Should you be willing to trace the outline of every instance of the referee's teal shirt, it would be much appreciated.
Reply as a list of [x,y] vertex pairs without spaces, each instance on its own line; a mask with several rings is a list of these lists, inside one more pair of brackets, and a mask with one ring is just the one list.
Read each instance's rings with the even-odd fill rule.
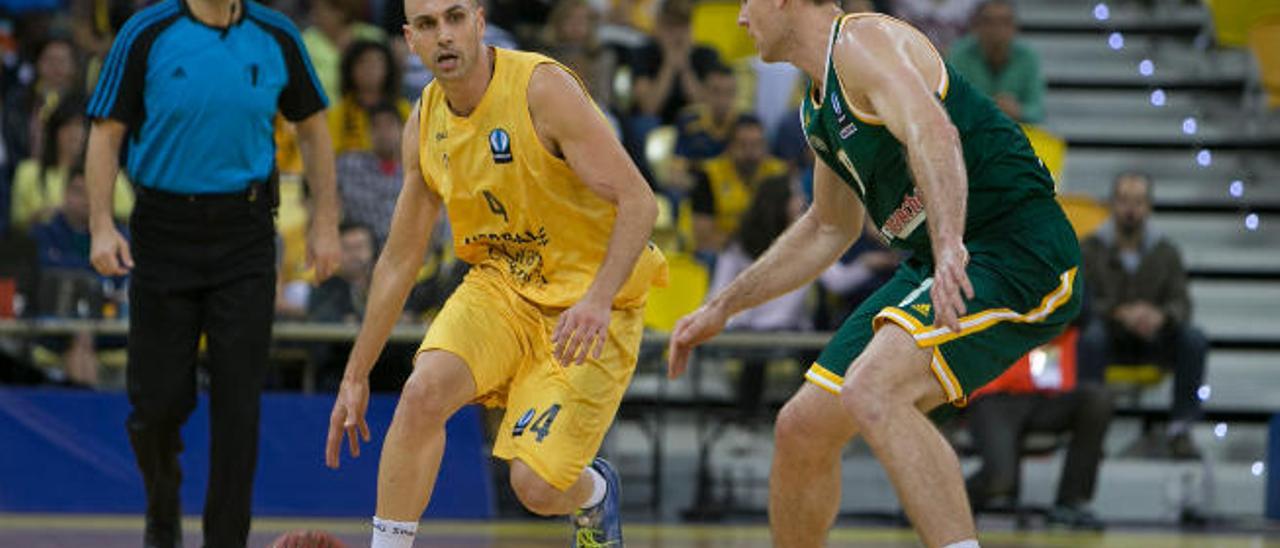
[[244,0],[238,19],[225,28],[210,27],[195,18],[184,0],[165,0],[133,15],[118,33],[86,111],[90,119],[114,119],[128,125],[123,164],[130,179],[137,185],[180,195],[242,192],[249,184],[267,179],[275,168],[273,118],[278,111],[291,121],[300,121],[326,108],[327,101],[295,25],[282,14],[248,0]]

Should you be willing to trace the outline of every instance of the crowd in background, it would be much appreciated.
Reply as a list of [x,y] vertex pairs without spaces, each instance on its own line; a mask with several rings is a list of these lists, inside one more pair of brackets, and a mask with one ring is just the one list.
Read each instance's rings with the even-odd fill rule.
[[[714,292],[755,259],[807,206],[813,161],[796,112],[809,80],[792,67],[762,63],[749,49],[699,41],[708,20],[732,26],[732,19],[708,19],[705,3],[688,0],[489,0],[485,41],[495,46],[540,51],[574,69],[664,203],[655,238],[673,260],[686,256]],[[87,133],[84,107],[114,36],[128,16],[148,3],[140,0],[53,0],[51,9],[28,11],[0,21],[0,262],[0,292],[16,305],[0,306],[0,315],[118,319],[127,308],[127,280],[98,277],[88,262],[89,237],[82,161]],[[432,76],[402,38],[403,7],[399,0],[275,0],[266,3],[294,19],[330,103],[328,112],[344,213],[341,269],[335,277],[315,287],[304,264],[308,201],[292,127],[281,118],[277,122],[277,165],[281,174],[279,319],[356,323],[361,319],[378,250],[385,243],[403,172],[400,156],[401,129],[414,101]],[[1046,85],[1035,53],[1019,40],[1013,4],[972,0],[844,1],[846,11],[880,11],[908,20],[929,37],[951,65],[1015,120],[1032,125],[1044,119]],[[732,319],[729,329],[767,331],[834,329],[857,304],[888,278],[903,256],[883,246],[874,226],[867,225],[866,236],[813,284]],[[441,222],[404,315],[404,322],[428,322],[467,268],[452,258],[449,228]],[[63,382],[93,387],[98,381],[98,353],[120,344],[86,335],[39,342],[64,365],[50,374]],[[1170,340],[1199,352],[1199,365],[1178,363],[1197,387],[1203,372],[1203,344],[1178,308],[1165,308],[1178,325]],[[1161,340],[1165,319],[1126,311],[1121,323],[1135,333],[1128,348]],[[337,381],[347,349],[310,346],[302,349],[320,363],[322,387]],[[1106,350],[1116,320],[1108,309],[1087,331],[1089,359]],[[134,200],[123,173],[114,198],[115,216],[126,224]],[[970,486],[976,500],[1008,489],[1011,480],[991,472],[995,487]],[[1196,414],[1185,388],[1179,395],[1179,435]],[[1122,282],[1137,271],[1129,250],[1111,277]],[[400,373],[391,373],[379,388],[394,389]],[[1092,244],[1093,255],[1105,256],[1104,242]]]

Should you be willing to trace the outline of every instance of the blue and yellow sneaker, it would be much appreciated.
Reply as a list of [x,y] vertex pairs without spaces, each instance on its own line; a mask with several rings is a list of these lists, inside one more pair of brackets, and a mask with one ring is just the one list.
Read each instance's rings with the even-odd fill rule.
[[574,548],[623,548],[623,542],[620,509],[620,482],[617,473],[609,463],[598,456],[591,465],[606,480],[607,490],[603,500],[592,508],[576,510],[571,519],[574,529]]

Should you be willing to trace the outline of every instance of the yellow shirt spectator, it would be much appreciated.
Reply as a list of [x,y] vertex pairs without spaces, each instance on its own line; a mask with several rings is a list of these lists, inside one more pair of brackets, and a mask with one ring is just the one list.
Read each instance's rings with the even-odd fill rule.
[[[328,112],[330,132],[333,139],[335,155],[339,155],[350,152],[371,150],[371,145],[368,110],[359,103],[354,96],[346,95]],[[401,119],[407,119],[412,109],[412,105],[406,100],[402,98],[397,98],[394,103],[401,115]]]
[[[37,223],[47,220],[62,205],[67,174],[67,169],[59,166],[51,166],[45,169],[42,176],[39,161],[29,158],[18,165],[12,187],[11,214],[11,227],[25,231]],[[134,198],[130,184],[121,173],[117,178],[114,190],[113,203],[114,215],[117,219],[126,220],[133,208]]]
[[760,121],[752,116],[742,116],[734,127],[724,154],[704,162],[700,171],[695,174],[695,181],[690,196],[692,204],[694,232],[697,248],[701,252],[717,252],[723,249],[726,242],[737,230],[740,218],[750,204],[755,191],[765,179],[787,175],[790,167],[781,160],[768,155],[764,131]]

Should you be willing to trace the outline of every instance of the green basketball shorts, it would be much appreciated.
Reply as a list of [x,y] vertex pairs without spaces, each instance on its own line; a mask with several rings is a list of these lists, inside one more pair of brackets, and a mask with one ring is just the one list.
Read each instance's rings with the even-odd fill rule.
[[960,320],[960,332],[935,324],[930,292],[933,283],[931,257],[921,252],[901,265],[893,278],[858,307],[844,322],[804,377],[810,382],[838,395],[846,371],[871,340],[876,331],[891,323],[910,333],[919,347],[932,349],[930,368],[951,404],[964,406],[968,395],[997,377],[1026,353],[1058,336],[1079,312],[1082,293],[1079,271],[1080,249],[1073,230],[1055,202],[1052,208],[1039,206],[1032,222],[1009,223],[1009,230],[982,230],[982,235],[965,243],[971,255],[966,271],[974,289],[974,298],[965,301],[966,313]]

